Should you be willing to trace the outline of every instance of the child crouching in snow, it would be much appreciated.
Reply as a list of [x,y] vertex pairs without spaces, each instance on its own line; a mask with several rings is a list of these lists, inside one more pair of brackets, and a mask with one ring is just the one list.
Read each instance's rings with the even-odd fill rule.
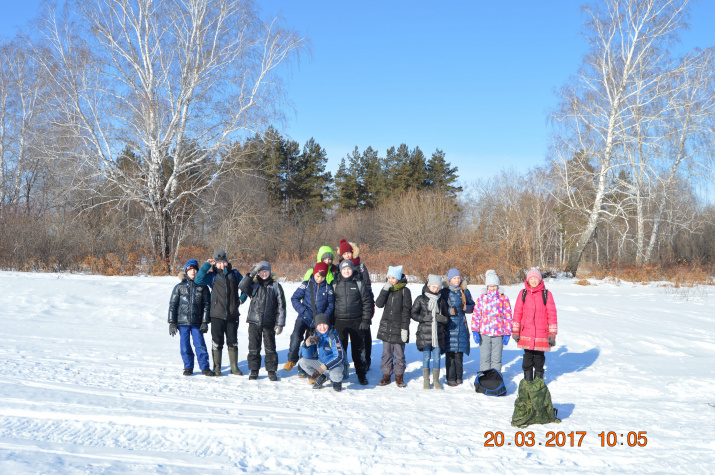
[[485,371],[493,368],[500,372],[502,368],[502,356],[503,346],[507,345],[511,334],[512,320],[512,313],[509,299],[500,290],[500,280],[494,270],[488,270],[485,275],[485,283],[486,287],[476,301],[471,327],[475,343],[480,345],[480,371]]
[[314,379],[313,389],[320,389],[328,378],[325,373],[327,372],[333,385],[333,389],[338,392],[342,390],[343,370],[345,359],[345,354],[338,334],[334,327],[329,326],[329,316],[323,313],[315,315],[316,332],[304,342],[304,347],[309,348],[316,344],[318,359],[312,359],[303,356],[298,362],[299,366]]
[[192,339],[198,362],[203,374],[207,376],[215,376],[209,368],[209,361],[207,349],[203,335],[208,331],[210,304],[210,293],[207,286],[199,285],[194,282],[199,266],[196,260],[192,259],[186,262],[184,270],[179,276],[182,281],[174,287],[170,300],[168,315],[169,332],[172,337],[178,332],[180,333],[180,346],[184,367],[183,375],[188,376],[193,374],[194,364],[194,353],[191,348],[190,339]]
[[555,340],[557,332],[557,316],[555,304],[551,292],[547,291],[543,282],[539,269],[531,269],[527,274],[524,288],[517,297],[512,326],[512,335],[519,348],[525,349],[522,366],[525,380],[532,381],[535,377],[543,379],[544,374],[545,352],[555,345]]

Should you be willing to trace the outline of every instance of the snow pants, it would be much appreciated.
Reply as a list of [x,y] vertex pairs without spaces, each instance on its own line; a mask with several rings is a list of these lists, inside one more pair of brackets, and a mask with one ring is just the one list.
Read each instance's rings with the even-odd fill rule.
[[[336,319],[335,326],[342,344],[344,350],[347,351],[348,345],[348,340],[350,340],[351,353],[356,372],[358,376],[366,374],[367,364],[365,358],[365,344],[363,336],[363,332],[359,330],[361,319]],[[345,363],[347,369],[347,356]]]
[[392,343],[383,341],[383,349],[381,363],[381,368],[383,375],[403,375],[406,368],[406,363],[404,350],[405,348],[405,343]]
[[370,368],[371,364],[372,337],[371,330],[371,326],[367,330],[363,330],[362,333],[365,349],[365,354],[366,372]]
[[301,318],[297,318],[295,324],[293,331],[290,337],[290,342],[287,361],[295,363],[299,362],[299,353],[300,345],[311,332],[310,326]]
[[180,336],[180,346],[181,354],[184,366],[184,369],[194,369],[194,351],[192,351],[190,339],[193,339],[193,344],[198,362],[201,370],[209,369],[209,359],[206,344],[203,335],[200,331],[200,325],[178,325]]
[[214,350],[221,351],[224,345],[224,334],[226,343],[229,348],[238,348],[237,339],[237,332],[239,324],[238,321],[228,321],[224,319],[216,318],[211,318],[211,326],[212,348]]
[[276,351],[275,332],[275,328],[273,325],[267,326],[263,326],[255,324],[249,324],[248,334],[249,340],[248,347],[249,351],[247,356],[248,368],[252,371],[259,371],[261,364],[261,351],[262,341],[265,348],[265,367],[266,371],[271,372],[277,371],[278,361],[278,356]]
[[493,336],[481,335],[481,343],[479,348],[480,354],[480,371],[485,371],[488,369],[495,369],[501,373],[502,366],[503,336]]
[[545,354],[543,351],[537,351],[533,350],[525,349],[523,359],[522,368],[525,372],[533,368],[535,371],[544,372]]
[[[315,359],[301,358],[298,363],[301,368],[306,372],[309,377],[312,373],[320,367],[321,363],[319,360]],[[343,378],[343,364],[341,364],[328,371],[326,375],[333,382],[342,382]]]
[[463,352],[445,352],[445,361],[446,377],[447,381],[454,381],[459,382],[463,380]]

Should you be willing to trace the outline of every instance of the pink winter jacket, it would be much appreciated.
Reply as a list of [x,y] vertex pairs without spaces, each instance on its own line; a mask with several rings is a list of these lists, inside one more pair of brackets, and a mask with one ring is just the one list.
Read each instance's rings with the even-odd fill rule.
[[544,305],[542,290],[546,289],[542,280],[536,288],[531,288],[525,280],[525,286],[527,293],[524,303],[522,303],[522,290],[517,296],[514,311],[512,326],[512,336],[519,336],[518,348],[540,351],[550,351],[548,340],[549,334],[557,335],[557,313],[552,293],[548,292],[546,305]]

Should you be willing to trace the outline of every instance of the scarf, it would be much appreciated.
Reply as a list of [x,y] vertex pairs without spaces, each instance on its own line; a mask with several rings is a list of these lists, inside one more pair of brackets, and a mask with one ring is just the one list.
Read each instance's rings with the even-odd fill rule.
[[424,296],[425,295],[428,299],[428,310],[431,312],[432,316],[431,335],[432,333],[432,344],[433,348],[439,347],[439,343],[437,329],[437,323],[436,316],[438,308],[438,303],[439,295],[432,294],[431,292],[425,292]]

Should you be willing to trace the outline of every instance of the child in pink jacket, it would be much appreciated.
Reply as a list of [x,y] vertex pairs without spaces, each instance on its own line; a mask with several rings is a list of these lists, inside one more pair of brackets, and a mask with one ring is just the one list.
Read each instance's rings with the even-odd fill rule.
[[511,334],[512,322],[512,311],[509,299],[500,289],[500,280],[494,270],[488,270],[485,274],[485,288],[476,300],[471,328],[474,340],[480,347],[480,371],[485,371],[492,368],[500,372],[502,368],[502,356],[503,346],[507,345]]
[[544,372],[545,352],[555,345],[555,340],[557,333],[557,313],[552,294],[545,288],[540,271],[532,268],[526,275],[525,287],[517,297],[512,324],[512,335],[518,347],[524,349],[523,363],[524,377],[527,381],[533,381],[534,377],[543,379]]

